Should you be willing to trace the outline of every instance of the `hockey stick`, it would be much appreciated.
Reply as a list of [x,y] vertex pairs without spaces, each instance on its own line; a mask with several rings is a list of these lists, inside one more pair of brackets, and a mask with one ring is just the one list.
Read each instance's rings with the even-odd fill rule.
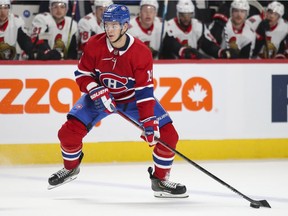
[[[160,139],[156,140],[163,146],[170,150],[172,152],[179,156],[195,167],[209,176],[221,184],[225,186],[242,197],[250,202],[250,207],[257,208],[263,207],[272,208],[266,200],[254,200],[245,195],[237,190],[233,187],[228,184],[219,178],[202,167],[175,149],[171,147]],[[139,123],[133,120],[128,117],[123,113],[118,110],[117,113],[125,119],[130,122],[137,127],[142,131],[143,131],[143,129],[139,124]]]
[[[261,4],[256,0],[248,0],[248,2],[250,5],[255,7],[260,13],[260,15],[263,21],[265,14],[265,10]],[[268,58],[269,58],[269,54],[268,43],[266,33],[266,31],[264,37],[265,43],[266,53],[265,53],[267,57]]]
[[158,58],[159,60],[159,55],[161,54],[163,47],[163,42],[164,30],[166,17],[168,8],[168,0],[165,0],[164,3],[162,17],[162,25],[160,39],[160,45],[158,54]]
[[[71,14],[71,20],[69,30],[67,42],[66,47],[67,47],[66,52],[67,52],[68,52],[70,45],[71,41],[71,37],[72,31],[73,22],[76,12],[77,0],[74,0],[73,5],[73,6]],[[64,55],[65,56],[67,56],[67,53]]]
[[248,0],[249,5],[250,5],[254,7],[259,11],[262,18],[264,17],[265,13],[265,11],[262,5],[256,0]]

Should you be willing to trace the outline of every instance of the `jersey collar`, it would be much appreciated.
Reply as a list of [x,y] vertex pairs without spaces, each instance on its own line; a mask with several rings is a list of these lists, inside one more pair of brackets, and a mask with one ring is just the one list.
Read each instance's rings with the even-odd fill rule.
[[3,33],[6,29],[8,25],[8,20],[10,19],[7,19],[0,27],[0,31],[3,31]]
[[175,16],[174,21],[178,27],[180,29],[186,34],[187,34],[192,31],[192,18],[191,20],[191,24],[189,26],[185,27],[181,26],[180,24],[180,20],[176,17]]
[[151,35],[152,32],[154,28],[154,23],[152,23],[152,25],[147,29],[143,28],[140,21],[140,17],[138,17],[137,16],[136,21],[138,24],[138,25],[143,32],[149,35]]
[[109,40],[106,36],[106,41],[107,47],[110,53],[114,52],[115,51],[117,52],[118,50],[118,55],[120,56],[122,55],[131,47],[135,40],[134,37],[127,33],[126,34],[128,38],[129,36],[129,41],[130,39],[128,46],[127,44],[127,48],[123,50],[119,50],[114,48],[109,41]]

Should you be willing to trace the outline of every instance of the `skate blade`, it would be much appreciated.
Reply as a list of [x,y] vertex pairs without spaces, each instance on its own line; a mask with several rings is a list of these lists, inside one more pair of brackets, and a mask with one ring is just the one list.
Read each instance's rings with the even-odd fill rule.
[[67,179],[65,179],[67,180],[62,183],[57,185],[48,185],[47,189],[50,190],[58,187],[63,185],[64,184],[68,183],[76,179],[77,177],[78,176],[73,176],[71,177]]
[[189,196],[189,195],[185,193],[186,194],[172,194],[165,192],[156,192],[158,191],[154,192],[154,196],[158,198],[188,198]]

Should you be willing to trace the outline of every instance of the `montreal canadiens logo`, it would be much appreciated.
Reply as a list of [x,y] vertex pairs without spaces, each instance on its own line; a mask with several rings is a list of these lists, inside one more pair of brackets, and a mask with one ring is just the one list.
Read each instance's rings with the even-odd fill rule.
[[81,104],[76,104],[74,107],[74,109],[79,110],[83,108],[83,105]]
[[125,92],[129,88],[128,83],[128,79],[125,77],[121,77],[111,73],[101,73],[99,77],[100,82],[104,84],[109,89],[111,93],[117,94]]

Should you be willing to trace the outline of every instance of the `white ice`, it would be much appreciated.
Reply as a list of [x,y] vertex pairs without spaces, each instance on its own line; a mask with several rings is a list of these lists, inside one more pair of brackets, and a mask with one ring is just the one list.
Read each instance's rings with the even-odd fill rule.
[[255,209],[250,207],[248,201],[202,172],[187,162],[175,162],[171,173],[170,180],[185,184],[188,190],[189,198],[183,199],[163,199],[155,198],[151,189],[147,169],[150,163],[120,163],[98,164],[81,164],[81,171],[76,180],[51,190],[47,190],[47,178],[54,172],[63,167],[61,164],[54,165],[16,166],[0,166],[0,216],[7,216],[85,216],[123,216],[183,216],[187,215],[194,216],[286,216],[288,211],[288,160],[241,160],[239,161],[195,161],[200,165],[245,195],[255,200],[267,200],[272,207]]

